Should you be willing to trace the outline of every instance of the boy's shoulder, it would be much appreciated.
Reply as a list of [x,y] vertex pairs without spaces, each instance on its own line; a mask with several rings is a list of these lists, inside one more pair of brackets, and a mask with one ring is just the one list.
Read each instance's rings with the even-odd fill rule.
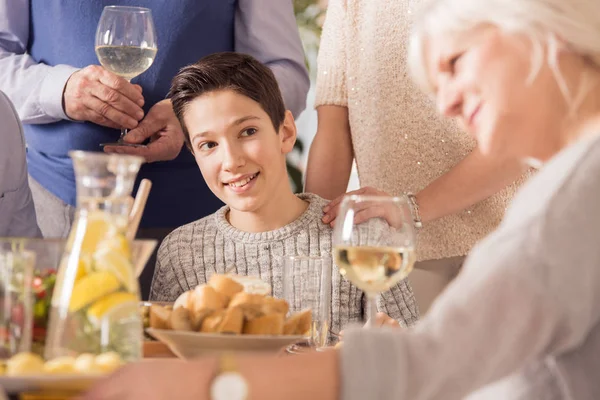
[[324,214],[322,210],[331,201],[321,197],[317,194],[305,192],[297,195],[300,198],[310,203],[309,210],[306,211],[311,214],[317,222],[320,229],[327,231],[332,229],[330,225],[323,222],[322,218]]
[[160,245],[159,252],[169,251],[172,249],[180,249],[183,247],[189,247],[199,242],[201,243],[205,234],[213,235],[217,229],[216,218],[218,211],[217,212],[187,224],[180,226],[167,235]]

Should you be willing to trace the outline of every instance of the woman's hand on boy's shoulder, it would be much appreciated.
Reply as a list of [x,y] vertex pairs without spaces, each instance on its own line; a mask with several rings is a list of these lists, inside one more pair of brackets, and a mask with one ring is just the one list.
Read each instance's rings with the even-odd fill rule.
[[[344,197],[354,195],[372,196],[393,197],[386,193],[372,187],[364,187],[357,190],[351,191],[334,199],[323,208],[324,215],[322,218],[322,222],[329,224],[333,227],[338,216],[341,203]],[[355,223],[358,224],[364,222],[372,218],[383,218],[387,220],[389,224],[394,225],[394,218],[392,210],[388,209],[380,204],[374,203],[365,203],[364,208],[361,212],[356,214]],[[394,206],[390,203],[393,208]]]

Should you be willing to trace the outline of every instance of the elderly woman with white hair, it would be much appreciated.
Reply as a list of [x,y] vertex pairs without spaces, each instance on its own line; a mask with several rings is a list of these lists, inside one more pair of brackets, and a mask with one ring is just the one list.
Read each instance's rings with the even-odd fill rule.
[[[482,153],[519,158],[540,168],[514,199],[500,227],[472,250],[460,275],[435,302],[429,314],[413,329],[360,329],[346,332],[342,350],[302,356],[277,358],[241,357],[234,360],[225,357],[227,374],[214,358],[192,363],[144,364],[130,367],[91,394],[89,398],[160,398],[166,397],[206,399],[421,399],[600,399],[600,199],[600,4],[599,0],[431,0],[415,24],[409,57],[418,82],[435,96],[440,111],[448,117],[455,118],[475,137]],[[223,383],[228,381],[229,395],[221,393]],[[132,386],[134,379],[151,383]]]

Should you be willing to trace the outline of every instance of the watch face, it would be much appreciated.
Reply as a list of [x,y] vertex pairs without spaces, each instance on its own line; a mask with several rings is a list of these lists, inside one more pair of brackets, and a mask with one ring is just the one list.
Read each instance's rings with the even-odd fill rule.
[[246,400],[248,396],[248,387],[246,381],[239,373],[233,372],[227,372],[219,375],[215,378],[211,386],[211,400]]

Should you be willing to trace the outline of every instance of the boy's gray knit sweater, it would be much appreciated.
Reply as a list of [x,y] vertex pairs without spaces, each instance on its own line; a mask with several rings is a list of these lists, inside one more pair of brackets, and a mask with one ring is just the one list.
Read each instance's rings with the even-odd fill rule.
[[[275,297],[282,297],[281,280],[285,257],[295,255],[317,256],[332,255],[332,229],[321,221],[323,208],[328,201],[312,194],[300,194],[300,198],[310,203],[306,211],[295,221],[277,230],[259,233],[243,232],[230,225],[226,217],[229,208],[225,206],[214,214],[179,228],[167,236],[159,248],[156,268],[151,288],[150,299],[156,301],[173,301],[182,293],[206,282],[213,273],[223,273],[232,265],[232,273],[259,277],[271,285]],[[337,332],[350,322],[360,322],[363,317],[364,293],[339,275],[338,267],[334,266],[332,272],[332,331]],[[418,311],[412,290],[406,279],[378,298],[378,309],[409,326],[418,320]]]

